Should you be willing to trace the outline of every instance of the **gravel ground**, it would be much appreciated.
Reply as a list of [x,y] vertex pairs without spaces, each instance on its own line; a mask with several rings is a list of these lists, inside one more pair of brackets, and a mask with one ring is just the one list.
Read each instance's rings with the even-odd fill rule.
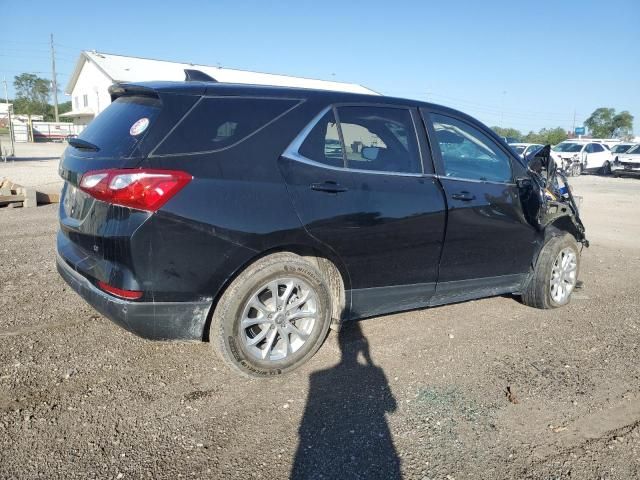
[[[0,180],[6,178],[19,185],[32,188],[45,193],[59,193],[63,183],[57,173],[58,167],[58,160],[66,147],[67,143],[15,143],[15,157],[9,158],[6,162],[0,161]],[[7,148],[8,142],[4,137],[0,136],[0,141],[3,148]]]
[[0,209],[0,478],[386,478],[429,479],[493,478],[540,479],[640,478],[640,325],[638,285],[640,281],[640,180],[584,176],[573,181],[577,194],[583,197],[583,214],[592,246],[584,251],[581,276],[585,283],[568,307],[552,311],[533,310],[506,296],[375,318],[346,326],[339,335],[332,333],[312,362],[288,376],[270,380],[248,380],[234,375],[213,355],[209,344],[151,342],[132,336],[96,313],[63,283],[54,268],[55,205],[26,209]]

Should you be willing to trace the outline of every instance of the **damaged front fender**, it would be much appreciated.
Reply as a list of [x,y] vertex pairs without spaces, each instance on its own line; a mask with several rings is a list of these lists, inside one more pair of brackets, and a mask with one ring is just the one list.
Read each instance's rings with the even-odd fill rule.
[[523,209],[528,222],[541,232],[552,226],[557,230],[566,231],[572,234],[577,241],[588,247],[589,243],[586,238],[584,225],[581,220],[579,210],[567,179],[558,169],[550,153],[551,149],[550,145],[547,145],[526,159],[528,163],[527,176],[517,180]]

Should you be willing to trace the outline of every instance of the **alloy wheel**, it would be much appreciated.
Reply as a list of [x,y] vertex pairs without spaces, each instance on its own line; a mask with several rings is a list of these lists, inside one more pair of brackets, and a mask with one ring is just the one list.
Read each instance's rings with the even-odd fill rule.
[[254,358],[261,361],[278,361],[286,358],[299,350],[305,345],[318,321],[318,296],[312,287],[306,282],[298,278],[284,277],[271,281],[252,292],[242,311],[242,317],[239,323],[240,334],[245,350]]
[[552,268],[550,283],[550,294],[553,301],[558,304],[563,304],[567,303],[572,292],[575,287],[577,280],[577,270],[578,262],[576,254],[572,248],[564,248],[557,256]]

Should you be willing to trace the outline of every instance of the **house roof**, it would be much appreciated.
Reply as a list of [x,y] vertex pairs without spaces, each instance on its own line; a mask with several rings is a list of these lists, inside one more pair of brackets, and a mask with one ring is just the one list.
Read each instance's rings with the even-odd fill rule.
[[71,94],[86,61],[91,62],[109,78],[114,82],[136,82],[158,80],[181,81],[185,79],[184,69],[199,70],[212,77],[219,82],[232,83],[283,86],[368,94],[378,93],[358,84],[328,81],[225,68],[220,67],[149,59],[104,53],[93,51],[82,51],[65,90],[66,94]]

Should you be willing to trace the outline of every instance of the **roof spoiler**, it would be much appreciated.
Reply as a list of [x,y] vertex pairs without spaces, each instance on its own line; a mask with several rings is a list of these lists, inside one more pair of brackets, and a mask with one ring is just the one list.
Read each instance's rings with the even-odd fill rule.
[[139,95],[150,96],[158,98],[157,92],[152,88],[147,87],[142,85],[122,83],[114,82],[108,89],[112,102],[118,98],[124,95]]
[[216,79],[199,70],[193,69],[184,69],[185,75],[185,81],[190,82],[188,81],[192,81],[213,82],[218,83]]

